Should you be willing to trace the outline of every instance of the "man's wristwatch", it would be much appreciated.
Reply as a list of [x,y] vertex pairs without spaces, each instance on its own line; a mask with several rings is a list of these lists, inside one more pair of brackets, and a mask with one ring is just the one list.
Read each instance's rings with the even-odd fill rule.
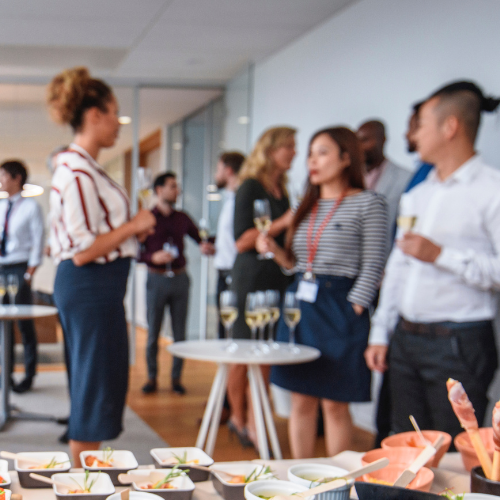
[[31,281],[32,277],[32,275],[28,272],[26,272],[23,277],[25,281]]

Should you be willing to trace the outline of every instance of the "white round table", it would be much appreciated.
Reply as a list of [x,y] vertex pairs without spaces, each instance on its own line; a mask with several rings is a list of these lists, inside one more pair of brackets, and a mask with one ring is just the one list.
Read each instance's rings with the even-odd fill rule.
[[11,337],[8,326],[8,321],[32,319],[57,315],[57,308],[49,306],[35,305],[0,305],[0,340],[2,348],[0,361],[1,365],[0,420],[0,428],[1,430],[10,417],[10,412],[11,408],[9,403],[10,385],[10,377],[11,373],[10,366],[10,349]]
[[224,398],[226,392],[228,369],[230,364],[242,364],[248,366],[248,376],[255,420],[259,452],[261,459],[269,459],[269,449],[267,445],[266,426],[275,459],[281,459],[282,455],[265,385],[259,365],[299,364],[313,361],[321,355],[319,350],[308,346],[296,345],[296,352],[291,351],[287,343],[276,343],[280,348],[271,349],[267,352],[256,353],[254,348],[259,345],[259,341],[243,340],[236,340],[237,349],[229,351],[225,349],[230,343],[226,340],[199,340],[177,342],[169,346],[168,350],[175,356],[188,359],[218,363],[219,366],[213,383],[196,442],[196,447],[203,448],[206,440],[205,452],[210,456],[213,454]]

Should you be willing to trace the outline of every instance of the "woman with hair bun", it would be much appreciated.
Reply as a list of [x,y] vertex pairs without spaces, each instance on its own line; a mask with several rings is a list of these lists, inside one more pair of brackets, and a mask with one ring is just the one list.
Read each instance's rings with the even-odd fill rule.
[[71,409],[68,436],[75,467],[80,467],[80,451],[98,449],[101,441],[116,438],[122,430],[122,420],[128,383],[128,345],[127,328],[123,303],[131,258],[137,255],[137,242],[151,233],[155,224],[155,217],[144,209],[131,219],[127,193],[109,177],[97,162],[100,149],[114,146],[119,130],[117,101],[110,87],[102,81],[92,78],[85,67],[64,70],[49,83],[47,100],[51,116],[57,123],[70,125],[75,136],[69,148],[56,156],[50,200],[51,236],[51,253],[58,267],[54,288],[54,296],[66,342]]

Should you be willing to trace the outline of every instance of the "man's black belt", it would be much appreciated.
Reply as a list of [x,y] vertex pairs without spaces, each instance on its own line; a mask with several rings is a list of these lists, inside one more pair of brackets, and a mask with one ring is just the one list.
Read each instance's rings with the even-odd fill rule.
[[448,321],[444,322],[424,323],[417,323],[411,322],[403,318],[400,318],[398,327],[412,334],[442,336],[449,336],[458,330],[461,330],[471,328],[480,328],[486,326],[492,322],[489,320],[484,320],[472,322],[452,322]]

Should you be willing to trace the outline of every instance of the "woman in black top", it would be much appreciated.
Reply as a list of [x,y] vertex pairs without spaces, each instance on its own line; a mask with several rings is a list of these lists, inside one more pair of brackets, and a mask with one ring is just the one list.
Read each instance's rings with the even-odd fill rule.
[[[234,327],[234,338],[250,338],[250,331],[245,322],[245,304],[247,294],[259,290],[275,289],[283,292],[291,280],[282,273],[278,265],[273,260],[259,260],[255,248],[255,242],[259,233],[254,225],[253,202],[259,199],[266,199],[270,202],[272,223],[269,233],[279,244],[283,245],[286,230],[291,221],[291,214],[286,188],[286,173],[289,169],[295,154],[295,129],[287,127],[277,127],[265,131],[257,142],[252,152],[244,163],[240,172],[241,184],[237,192],[235,201],[234,232],[238,254],[232,270],[232,288],[237,293],[239,315]],[[252,409],[246,400],[246,365],[232,365],[228,380],[228,395],[231,407],[231,418],[228,424],[231,430],[237,433],[242,442],[256,441],[256,437]]]

